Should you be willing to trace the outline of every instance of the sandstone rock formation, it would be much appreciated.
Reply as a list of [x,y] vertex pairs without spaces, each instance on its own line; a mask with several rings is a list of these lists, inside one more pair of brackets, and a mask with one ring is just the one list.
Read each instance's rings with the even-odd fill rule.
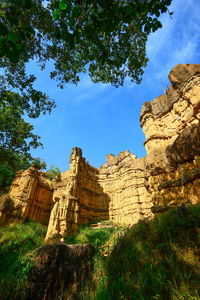
[[146,137],[145,146],[147,151],[146,166],[146,172],[148,179],[151,194],[151,198],[155,206],[162,205],[171,207],[183,203],[194,204],[200,201],[200,179],[199,181],[200,154],[200,65],[177,65],[170,73],[169,78],[172,84],[169,88],[165,95],[160,96],[151,102],[144,103],[141,115],[141,125]]
[[[91,244],[79,245],[53,244],[55,245],[46,245],[42,246],[35,251],[33,259],[34,265],[31,270],[26,284],[27,288],[21,294],[20,300],[27,300],[32,299],[36,300],[63,299],[69,300],[76,299],[77,293],[89,277],[93,267],[92,259],[95,253],[95,248]],[[16,300],[20,298],[17,296]]]
[[176,206],[182,203],[194,204],[200,201],[200,73],[200,65],[178,65],[170,73],[169,78],[172,84],[164,95],[158,97],[150,102],[145,102],[142,108],[140,119],[142,128],[146,137],[145,146],[147,153],[147,157],[138,159],[128,151],[121,152],[117,157],[109,153],[106,163],[99,168],[95,168],[89,165],[82,156],[82,150],[78,148],[73,148],[70,160],[70,167],[68,171],[62,173],[60,181],[52,183],[45,178],[45,173],[39,172],[33,168],[18,172],[17,176],[10,189],[9,196],[13,204],[12,212],[0,206],[0,221],[2,225],[8,218],[13,222],[18,215],[23,219],[27,217],[43,223],[49,222],[46,240],[58,241],[68,233],[77,231],[79,225],[106,219],[111,219],[114,223],[127,224],[133,224],[144,218],[151,218],[156,211],[164,211],[170,207]]
[[43,224],[48,224],[50,214],[52,207],[53,201],[52,203],[53,188],[52,183],[45,178],[44,174],[33,167],[31,167],[24,171],[18,171],[15,179],[12,184],[10,189],[9,196],[13,204],[12,211],[9,211],[9,216],[7,213],[7,218],[5,219],[5,213],[0,214],[0,221],[4,220],[3,222],[10,222],[23,221],[27,218],[37,221]]

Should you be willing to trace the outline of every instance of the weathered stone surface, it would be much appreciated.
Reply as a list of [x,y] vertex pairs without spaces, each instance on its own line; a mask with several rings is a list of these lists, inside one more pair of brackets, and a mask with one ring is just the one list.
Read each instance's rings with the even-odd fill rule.
[[[170,146],[184,129],[199,122],[200,116],[200,65],[179,65],[171,71],[169,78],[172,80],[173,88],[171,85],[166,93],[167,94],[158,97],[152,101],[144,103],[141,113],[140,119],[142,128],[146,137],[145,146],[148,155],[159,147],[161,153],[169,144]],[[180,84],[173,84],[176,80]]]
[[168,146],[166,149],[166,155],[168,160],[171,165],[176,165],[187,162],[188,161],[192,161],[195,157],[196,156],[200,154],[200,123],[196,124],[198,125],[193,125],[184,129],[176,139],[173,144]]
[[60,238],[64,237],[66,234],[77,231],[79,225],[102,220],[108,219],[109,199],[108,195],[104,193],[103,189],[98,182],[98,178],[99,170],[89,165],[82,156],[82,152],[80,148],[73,148],[70,158],[70,169],[66,172],[62,181],[56,185],[53,197],[54,205],[51,214],[46,239],[49,242],[54,241],[54,236],[59,233]]
[[90,279],[90,275],[93,267],[92,259],[95,253],[95,248],[91,244],[79,245],[54,244],[52,245],[45,245],[39,248],[35,251],[33,260],[34,266],[31,270],[27,284],[28,287],[24,294],[20,299],[26,300],[30,299],[41,300],[48,300],[52,299],[57,300],[69,300],[76,299],[77,292],[82,287],[86,280]]
[[148,179],[149,189],[151,193],[151,199],[155,206],[168,206],[173,207],[183,203],[194,204],[200,201],[200,190],[198,172],[199,167],[197,161],[200,154],[200,126],[199,122],[200,118],[200,65],[177,65],[170,73],[169,78],[172,84],[169,88],[165,95],[157,98],[151,102],[145,104],[141,112],[141,125],[144,131],[146,137],[145,146],[148,154],[146,160],[146,172]]
[[136,156],[127,151],[125,151],[120,153],[117,157],[112,157],[112,160],[107,157],[107,163],[103,165],[99,168],[99,183],[103,188],[104,192],[108,195],[110,199],[109,206],[109,219],[115,223],[128,224],[135,224],[140,220],[144,218],[149,218],[153,216],[150,209],[152,205],[151,201],[150,194],[146,185],[145,168],[145,158],[137,159],[136,160]]
[[52,206],[53,187],[49,181],[45,178],[43,173],[32,167],[31,166],[28,170],[22,171],[17,172],[16,177],[11,186],[9,193],[9,197],[13,200],[14,205],[11,216],[9,220],[10,222],[14,222],[20,219],[25,221],[26,217],[44,224],[48,223],[51,210]]
[[169,75],[169,79],[172,84],[173,87],[177,89],[180,89],[188,79],[192,78],[191,77],[200,73],[200,65],[198,64],[179,64],[173,68]]

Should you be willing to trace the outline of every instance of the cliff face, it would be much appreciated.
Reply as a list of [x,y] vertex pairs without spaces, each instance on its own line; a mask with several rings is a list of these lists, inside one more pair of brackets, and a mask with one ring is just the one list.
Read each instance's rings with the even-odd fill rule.
[[170,72],[169,77],[172,84],[166,92],[166,94],[159,97],[150,102],[144,103],[141,113],[141,125],[146,137],[145,146],[148,154],[146,160],[146,170],[148,178],[152,202],[157,206],[174,206],[183,203],[194,204],[200,201],[200,158],[199,160],[200,151],[200,65],[178,65]]
[[172,84],[164,95],[158,97],[150,102],[145,102],[142,108],[140,120],[146,138],[145,145],[147,152],[147,157],[138,159],[128,151],[121,152],[116,158],[113,154],[108,155],[106,163],[97,169],[89,165],[83,157],[81,149],[73,148],[70,160],[70,169],[61,174],[61,181],[52,184],[45,178],[45,174],[32,169],[19,172],[10,189],[9,197],[13,203],[14,209],[5,211],[5,205],[0,205],[0,223],[5,223],[9,216],[18,211],[23,218],[28,217],[43,223],[49,221],[47,240],[60,240],[65,234],[76,231],[79,225],[105,219],[109,219],[116,223],[133,224],[144,218],[151,218],[153,215],[151,207],[157,207],[157,211],[161,211],[163,206],[168,207],[176,206],[182,203],[194,204],[200,201],[200,69],[200,65],[178,65],[169,73],[169,78]]
[[51,214],[47,234],[47,240],[55,238],[59,240],[64,235],[77,230],[79,225],[88,223],[108,219],[108,209],[109,199],[108,195],[104,193],[103,189],[98,182],[98,169],[95,168],[89,165],[82,156],[82,152],[80,148],[73,148],[70,160],[70,169],[62,175],[62,179],[55,187],[53,198],[54,205]]
[[[24,171],[17,171],[16,177],[11,186],[9,194],[7,197],[6,204],[9,200],[9,205],[6,210],[4,205],[2,204],[3,210],[0,209],[0,222],[4,224],[9,222],[24,221],[28,218],[39,222],[43,224],[48,224],[49,218],[51,212],[52,206],[53,187],[50,181],[46,180],[43,173],[32,167]],[[3,198],[2,202],[6,202]],[[12,209],[9,208],[12,207]]]
[[139,219],[147,218],[153,216],[150,209],[152,205],[151,196],[147,188],[147,179],[145,176],[145,158],[136,159],[136,156],[128,151],[121,152],[116,158],[112,155],[108,155],[106,164],[102,165],[99,169],[99,183],[103,188],[104,192],[108,195],[110,199],[109,206],[109,219],[115,223],[128,224],[133,224],[137,223]]

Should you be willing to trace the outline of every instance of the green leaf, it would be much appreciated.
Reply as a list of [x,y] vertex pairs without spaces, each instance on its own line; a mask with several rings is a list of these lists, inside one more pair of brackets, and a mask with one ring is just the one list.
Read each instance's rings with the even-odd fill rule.
[[126,8],[126,12],[128,16],[129,16],[133,15],[134,11],[133,7],[132,6],[129,6]]
[[6,12],[6,17],[10,24],[13,25],[18,25],[18,19],[16,18],[8,12]]
[[17,63],[19,60],[19,56],[20,56],[19,52],[15,49],[11,50],[13,51],[7,51],[7,55],[10,61],[14,63]]
[[32,5],[32,1],[30,0],[23,0],[22,5],[27,9],[31,9]]
[[67,8],[67,3],[63,1],[60,1],[59,5],[59,9],[62,10],[66,10]]
[[168,5],[166,6],[171,5],[172,0],[166,0],[166,5]]
[[77,5],[73,8],[72,12],[72,16],[75,17],[79,17],[81,13],[81,7],[78,5]]
[[7,32],[8,31],[6,26],[2,23],[0,23],[0,35],[5,35]]
[[8,40],[14,43],[17,43],[19,41],[19,37],[16,33],[12,32],[8,32]]
[[53,17],[55,21],[59,19],[59,12],[57,8],[53,13]]
[[158,11],[156,11],[155,14],[157,18],[160,16],[160,12]]

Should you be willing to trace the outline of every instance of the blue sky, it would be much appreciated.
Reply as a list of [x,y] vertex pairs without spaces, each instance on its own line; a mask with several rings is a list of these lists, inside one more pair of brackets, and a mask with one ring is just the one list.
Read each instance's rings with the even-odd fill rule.
[[84,157],[93,166],[98,167],[105,162],[107,154],[112,153],[116,155],[121,151],[128,150],[137,155],[137,157],[142,157],[146,155],[145,149],[143,143],[145,139],[139,121],[140,112],[142,105],[145,101],[149,101],[163,93],[163,89],[169,86],[168,74],[175,65],[181,63],[199,63],[200,59],[200,0],[173,0],[169,11],[175,11],[171,19],[167,13],[161,17],[163,28],[156,32],[150,35],[147,45],[147,51],[149,62],[144,73],[141,85],[132,84],[128,79],[123,87],[116,88],[109,85],[92,83],[89,77],[85,74],[81,77],[81,81],[78,86],[68,85],[62,90],[57,87],[56,82],[49,79],[49,71],[48,67],[45,71],[39,71],[33,62],[28,66],[28,72],[33,73],[37,76],[35,87],[48,94],[56,102],[57,106],[50,115],[43,115],[36,120],[30,119],[35,128],[34,132],[40,136],[44,147],[32,151],[32,156],[43,158],[47,163],[48,167],[55,165],[63,171],[68,169],[69,157],[72,147],[78,147],[82,148]]

